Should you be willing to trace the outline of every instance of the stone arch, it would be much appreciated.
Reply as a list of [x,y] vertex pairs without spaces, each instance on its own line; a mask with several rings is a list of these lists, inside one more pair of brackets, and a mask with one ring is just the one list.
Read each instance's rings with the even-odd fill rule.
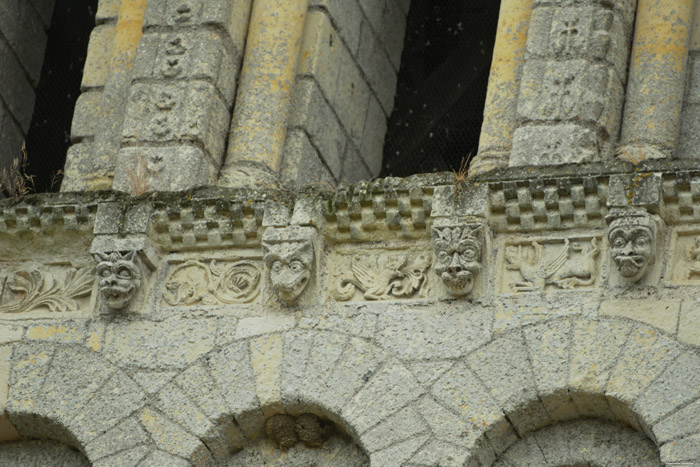
[[[553,424],[585,418],[591,418],[618,423],[644,433],[658,447],[663,462],[695,460],[685,458],[698,455],[696,445],[700,436],[700,425],[691,421],[698,410],[700,395],[700,357],[695,349],[680,344],[659,330],[640,323],[617,319],[593,319],[574,317],[554,320],[522,327],[502,334],[458,361],[433,384],[430,390],[431,396],[442,408],[460,416],[461,430],[438,435],[439,439],[465,446],[470,452],[472,462],[490,465],[515,442],[531,432]],[[684,445],[686,453],[677,448]]]
[[[54,440],[80,450],[92,462],[109,457],[116,450],[124,450],[129,444],[119,447],[109,441],[111,437],[128,432],[132,434],[132,443],[144,444],[148,441],[129,426],[130,416],[145,404],[146,396],[137,384],[120,369],[103,359],[99,354],[77,345],[65,345],[43,342],[25,342],[15,346],[11,362],[10,387],[6,410],[12,423],[23,438]],[[142,458],[149,450],[142,446]]]
[[[154,431],[167,432],[169,425],[178,425],[188,432],[181,437],[190,440],[185,453],[180,446],[156,443],[161,449],[189,460],[196,465],[206,460],[224,461],[231,453],[264,439],[266,419],[278,414],[299,415],[309,413],[334,423],[340,435],[357,444],[363,453],[372,459],[391,444],[382,440],[382,421],[401,415],[402,410],[417,399],[422,389],[413,376],[402,364],[392,359],[377,346],[363,339],[344,334],[319,331],[292,330],[287,332],[259,335],[234,341],[214,350],[193,363],[157,393],[151,415],[159,427]],[[411,437],[411,426],[406,426],[407,438]]]

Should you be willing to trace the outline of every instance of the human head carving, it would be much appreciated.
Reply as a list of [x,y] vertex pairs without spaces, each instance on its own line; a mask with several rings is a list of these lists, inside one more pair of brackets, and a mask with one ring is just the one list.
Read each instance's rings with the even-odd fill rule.
[[100,294],[108,307],[113,310],[122,310],[126,308],[133,298],[141,284],[142,275],[139,263],[138,252],[133,250],[125,252],[95,253],[94,258],[98,261],[97,270]]
[[299,235],[293,227],[285,229],[268,229],[265,233],[262,243],[264,258],[273,290],[282,301],[288,304],[293,304],[303,292],[309,283],[313,269],[314,251],[310,236]]
[[473,289],[476,277],[482,269],[481,259],[482,249],[482,243],[480,239],[482,228],[481,224],[464,224],[446,227],[433,227],[432,231],[433,243],[436,258],[435,267],[435,272],[442,280],[451,295],[460,296],[469,294]]
[[608,229],[608,237],[612,259],[623,277],[632,282],[638,282],[648,271],[650,266],[655,262],[657,235],[657,226],[652,216],[645,211],[639,210],[622,210],[612,213],[608,217],[609,224]]

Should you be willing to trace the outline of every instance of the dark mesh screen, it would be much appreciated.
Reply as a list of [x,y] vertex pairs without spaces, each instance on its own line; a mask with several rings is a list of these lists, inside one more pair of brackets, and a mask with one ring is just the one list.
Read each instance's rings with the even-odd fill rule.
[[398,82],[395,108],[390,117],[384,151],[384,163],[382,176],[406,176],[411,174],[459,169],[461,161],[477,151],[500,4],[500,0],[412,0],[407,22],[406,36]]
[[79,95],[83,68],[85,61],[89,36],[93,27],[97,6],[97,0],[57,0],[49,30],[44,62],[37,91],[37,95],[33,117],[26,139],[26,148],[28,156],[27,172],[34,175],[35,192],[59,191],[60,179],[59,171],[63,168],[70,141],[70,126],[76,101]]

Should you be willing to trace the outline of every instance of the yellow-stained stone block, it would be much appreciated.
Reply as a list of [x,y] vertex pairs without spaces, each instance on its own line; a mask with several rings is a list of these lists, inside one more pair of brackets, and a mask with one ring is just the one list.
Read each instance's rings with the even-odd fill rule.
[[[641,147],[650,146],[649,150],[636,153],[635,159],[667,157],[675,148],[678,137],[688,51],[693,11],[693,0],[676,0],[672,3],[655,0],[639,0],[629,70],[629,77],[621,137],[622,145]],[[620,154],[626,154],[635,151],[625,150]]]
[[93,329],[89,332],[86,343],[88,347],[93,351],[97,352],[101,350],[105,329],[104,325],[98,325]]
[[8,325],[0,325],[0,344],[4,344],[16,342],[21,341],[24,333],[24,328],[20,326]]
[[109,73],[109,65],[111,58],[115,35],[116,27],[110,24],[96,27],[92,32],[89,40],[87,56],[84,68],[81,86],[83,90],[92,88],[105,86]]
[[700,302],[696,301],[687,301],[682,304],[680,315],[680,320],[678,330],[678,339],[682,342],[698,346],[700,346]]
[[489,152],[508,154],[512,145],[512,138],[517,125],[517,114],[516,110],[522,66],[524,62],[530,15],[533,7],[533,0],[502,0],[501,4],[488,87],[479,146],[479,155],[483,153],[485,157],[476,156],[471,166],[470,175],[482,173],[507,164],[506,159],[495,161],[489,158]]
[[85,337],[84,330],[71,324],[56,324],[54,325],[39,325],[29,327],[27,333],[27,339],[34,340],[57,342],[64,343],[79,343],[83,341]]
[[649,324],[669,333],[675,333],[678,325],[681,300],[609,300],[602,303],[598,314],[604,316],[611,316],[624,317]]
[[280,381],[282,357],[283,340],[281,335],[273,335],[256,338],[250,342],[251,361],[255,377],[258,398],[263,412],[268,417],[280,413],[284,413],[281,403],[281,396]]
[[220,185],[235,185],[238,181],[236,167],[240,161],[250,161],[262,164],[276,173],[280,169],[287,124],[287,118],[291,105],[292,90],[295,80],[308,4],[307,0],[256,0],[252,9],[245,52],[231,128],[227,161],[222,171]]

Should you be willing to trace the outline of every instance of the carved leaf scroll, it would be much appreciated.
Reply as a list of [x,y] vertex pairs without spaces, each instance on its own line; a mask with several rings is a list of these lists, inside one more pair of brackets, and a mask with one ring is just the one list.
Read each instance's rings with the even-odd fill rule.
[[[0,313],[14,313],[27,312],[42,307],[46,307],[52,312],[58,312],[75,311],[79,309],[79,305],[76,299],[91,294],[94,278],[94,269],[87,267],[76,269],[71,269],[66,273],[65,278],[61,279],[50,273],[44,273],[38,270],[17,272],[11,281],[7,283],[6,287],[10,292],[3,290],[1,299],[4,303],[0,306]],[[9,299],[8,295],[15,295]]]

